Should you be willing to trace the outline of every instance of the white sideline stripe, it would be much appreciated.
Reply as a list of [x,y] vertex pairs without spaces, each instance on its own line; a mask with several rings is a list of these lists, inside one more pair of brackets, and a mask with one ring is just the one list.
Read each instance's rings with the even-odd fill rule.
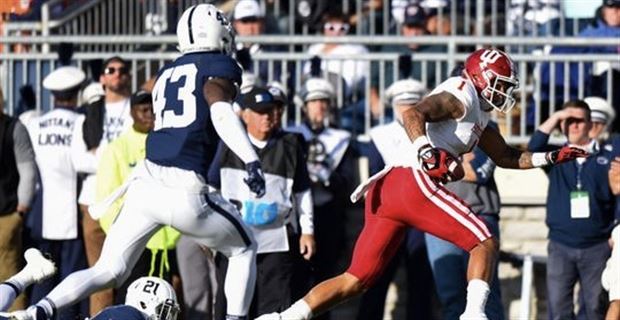
[[449,201],[453,204],[478,225],[478,226],[487,237],[491,237],[490,232],[485,224],[479,219],[477,217],[471,210],[471,209],[458,200],[454,198],[451,194],[447,193],[441,188],[436,186],[434,182],[426,175],[422,175],[422,178],[426,180],[430,186],[435,186],[435,190],[445,199]]
[[[487,238],[473,223],[468,220],[463,216],[459,214],[452,208],[441,200],[439,196],[433,196],[424,183],[423,178],[419,177],[420,173],[415,169],[411,169],[418,184],[420,188],[426,197],[457,221],[464,226],[473,233],[478,239],[482,241]],[[451,202],[453,200],[445,199]]]

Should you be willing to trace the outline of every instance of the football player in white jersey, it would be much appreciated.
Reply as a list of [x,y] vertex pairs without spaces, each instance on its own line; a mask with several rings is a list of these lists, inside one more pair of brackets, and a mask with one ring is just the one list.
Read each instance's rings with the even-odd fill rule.
[[[155,126],[147,139],[145,161],[134,168],[132,175],[104,204],[110,203],[125,193],[123,208],[108,232],[100,258],[93,267],[73,273],[66,278],[43,299],[27,309],[12,313],[13,318],[30,320],[53,319],[58,310],[66,307],[105,287],[118,286],[126,280],[150,237],[164,225],[169,225],[203,245],[221,252],[230,260],[223,290],[227,298],[227,320],[246,320],[252,298],[256,272],[256,243],[248,229],[242,222],[235,206],[224,200],[219,193],[207,193],[206,172],[215,154],[215,150],[220,139],[244,162],[248,176],[244,181],[251,192],[262,198],[265,192],[265,181],[258,158],[238,117],[230,106],[241,80],[241,68],[232,57],[234,45],[234,33],[230,24],[222,12],[209,3],[189,7],[178,20],[177,31],[181,56],[160,70],[153,91]],[[102,210],[105,205],[89,207],[90,212]]]
[[448,78],[413,108],[409,108],[403,114],[404,127],[412,143],[401,150],[403,154],[411,153],[417,156],[417,162],[405,167],[387,167],[360,186],[350,197],[354,202],[367,191],[365,203],[365,224],[355,246],[351,265],[347,271],[316,286],[303,298],[281,313],[273,313],[259,317],[260,320],[275,319],[297,320],[308,319],[363,291],[373,284],[394,255],[408,227],[412,226],[455,244],[470,253],[468,269],[467,306],[460,319],[487,319],[484,310],[489,290],[489,283],[494,269],[499,243],[465,203],[444,188],[442,183],[462,179],[463,171],[457,157],[469,151],[477,144],[501,167],[525,169],[560,163],[588,155],[584,150],[566,146],[556,151],[544,153],[523,152],[509,146],[495,129],[487,126],[490,110],[508,112],[516,103],[510,94],[519,86],[514,66],[508,55],[500,50],[491,48],[477,50],[467,58],[462,76]]

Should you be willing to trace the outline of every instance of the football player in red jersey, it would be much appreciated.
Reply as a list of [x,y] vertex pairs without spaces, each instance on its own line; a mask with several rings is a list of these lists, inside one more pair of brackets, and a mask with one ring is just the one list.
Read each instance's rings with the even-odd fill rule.
[[555,164],[587,156],[585,151],[567,146],[555,151],[544,153],[523,152],[508,146],[500,134],[487,125],[492,110],[507,112],[516,104],[511,94],[518,86],[515,68],[509,56],[500,50],[491,48],[474,51],[467,59],[461,76],[448,78],[413,108],[408,109],[403,115],[404,126],[412,143],[405,152],[417,153],[418,163],[412,163],[410,167],[387,167],[359,187],[350,198],[355,201],[366,192],[365,209],[365,225],[357,240],[350,268],[342,274],[318,284],[303,298],[281,313],[274,313],[262,316],[258,320],[280,319],[293,320],[308,319],[360,293],[373,284],[395,253],[407,228],[412,226],[453,243],[470,253],[468,271],[467,306],[460,319],[487,319],[484,310],[498,250],[499,241],[492,237],[485,225],[462,200],[445,189],[442,184],[462,177],[458,172],[459,165],[454,165],[456,157],[469,151],[478,144],[499,167],[525,169]]

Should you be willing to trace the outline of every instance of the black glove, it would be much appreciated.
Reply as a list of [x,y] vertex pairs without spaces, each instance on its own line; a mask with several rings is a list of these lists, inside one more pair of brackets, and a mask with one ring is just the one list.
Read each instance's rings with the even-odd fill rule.
[[249,176],[243,180],[248,186],[251,191],[256,194],[257,198],[261,197],[266,193],[265,179],[262,170],[261,165],[259,161],[254,161],[246,164],[246,170]]

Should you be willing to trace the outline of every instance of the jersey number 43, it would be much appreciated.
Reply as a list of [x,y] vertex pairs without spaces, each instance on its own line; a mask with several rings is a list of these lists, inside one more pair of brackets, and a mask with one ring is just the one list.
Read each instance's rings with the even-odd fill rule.
[[[155,120],[154,129],[155,131],[165,128],[181,128],[190,125],[196,118],[196,98],[193,93],[195,88],[195,80],[197,73],[197,67],[193,64],[186,64],[165,70],[158,78],[153,89],[153,107],[155,115]],[[182,103],[182,111],[176,114],[174,110],[164,110],[166,106],[166,100],[165,93],[167,84],[178,82],[181,78],[185,78],[184,85],[178,89],[178,98]]]

